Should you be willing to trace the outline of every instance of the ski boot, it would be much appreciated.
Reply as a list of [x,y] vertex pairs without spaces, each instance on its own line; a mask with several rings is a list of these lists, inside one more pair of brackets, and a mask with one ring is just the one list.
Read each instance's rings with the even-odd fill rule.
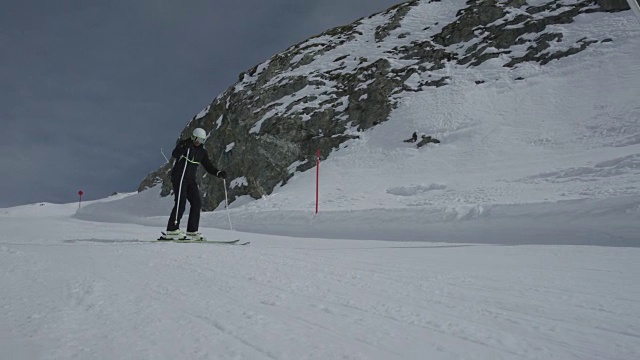
[[170,240],[184,240],[186,237],[185,233],[179,229],[172,231],[166,231],[166,235],[164,237],[165,239]]
[[185,240],[196,241],[206,241],[206,238],[199,232],[188,232],[187,231]]

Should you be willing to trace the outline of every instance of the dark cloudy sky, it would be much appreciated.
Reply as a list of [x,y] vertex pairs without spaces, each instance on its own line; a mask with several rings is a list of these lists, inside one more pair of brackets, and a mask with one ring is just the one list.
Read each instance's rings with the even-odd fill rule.
[[239,74],[292,45],[335,26],[344,25],[397,4],[403,0],[253,0],[231,1],[194,0],[58,0],[1,0],[0,13],[0,166],[2,173],[0,187],[0,207],[39,202],[63,203],[76,201],[78,190],[83,189],[86,199],[102,198],[116,192],[134,192],[141,180],[164,162],[159,148],[169,152],[180,132],[192,117],[237,80]]

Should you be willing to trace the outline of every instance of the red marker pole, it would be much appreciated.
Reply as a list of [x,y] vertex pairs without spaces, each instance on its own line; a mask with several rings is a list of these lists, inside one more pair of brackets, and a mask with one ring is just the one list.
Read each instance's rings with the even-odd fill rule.
[[319,192],[319,177],[320,157],[320,151],[318,148],[317,152],[316,165],[316,211],[316,215],[318,212]]
[[81,189],[79,192],[78,190],[79,200],[79,209],[81,205],[81,203],[83,192]]

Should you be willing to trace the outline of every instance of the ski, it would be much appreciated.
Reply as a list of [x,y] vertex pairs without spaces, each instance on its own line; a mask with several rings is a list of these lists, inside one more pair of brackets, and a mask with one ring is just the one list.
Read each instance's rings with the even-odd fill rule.
[[244,242],[240,243],[240,239],[230,240],[200,240],[178,239],[170,239],[163,237],[161,237],[156,240],[158,242],[164,242],[187,243],[203,243],[216,244],[239,245],[247,245],[251,242]]

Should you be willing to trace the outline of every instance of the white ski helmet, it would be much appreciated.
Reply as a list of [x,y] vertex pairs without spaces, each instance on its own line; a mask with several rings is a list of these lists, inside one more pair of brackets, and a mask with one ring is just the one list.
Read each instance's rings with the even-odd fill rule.
[[192,135],[192,139],[201,143],[204,143],[207,138],[207,135],[205,130],[201,128],[197,128],[193,130]]

